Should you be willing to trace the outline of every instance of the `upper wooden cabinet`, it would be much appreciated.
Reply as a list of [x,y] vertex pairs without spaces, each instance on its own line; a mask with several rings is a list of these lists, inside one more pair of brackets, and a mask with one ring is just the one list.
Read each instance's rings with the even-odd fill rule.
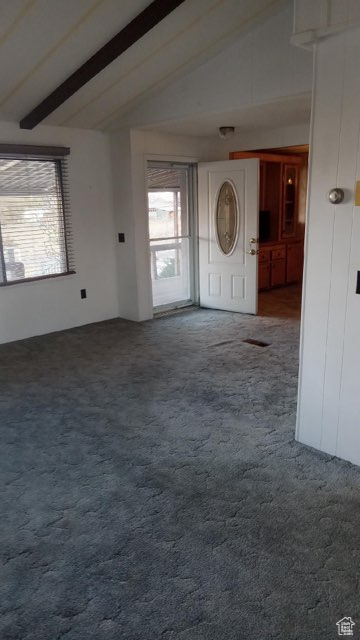
[[276,242],[298,237],[299,174],[302,161],[301,156],[256,152],[230,152],[230,159],[258,158],[260,162],[259,225],[259,235],[260,243]]
[[282,164],[282,196],[281,219],[281,237],[284,238],[296,236],[297,211],[298,203],[298,168],[296,165]]

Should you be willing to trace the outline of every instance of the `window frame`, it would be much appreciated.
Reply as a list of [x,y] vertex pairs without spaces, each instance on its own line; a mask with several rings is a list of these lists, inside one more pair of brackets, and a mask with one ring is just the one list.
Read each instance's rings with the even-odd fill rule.
[[56,179],[60,197],[59,200],[61,207],[60,218],[62,221],[64,236],[64,255],[66,270],[61,272],[11,280],[7,280],[6,265],[1,225],[0,220],[0,269],[2,280],[0,283],[0,288],[8,287],[14,285],[53,279],[75,274],[73,253],[71,248],[72,240],[72,233],[69,206],[69,200],[67,180],[67,171],[66,158],[70,153],[70,149],[66,147],[0,144],[0,159],[51,162],[54,164]]

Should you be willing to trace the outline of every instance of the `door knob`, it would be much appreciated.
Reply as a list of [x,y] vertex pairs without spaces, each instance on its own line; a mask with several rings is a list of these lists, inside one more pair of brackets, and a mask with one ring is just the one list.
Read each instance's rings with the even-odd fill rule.
[[328,196],[329,200],[331,204],[339,204],[343,201],[344,197],[344,190],[340,188],[334,188],[329,191]]
[[252,244],[257,244],[258,241],[257,238],[251,238],[249,241],[249,245],[250,249],[246,253],[250,255],[256,255],[258,254],[258,250],[251,247]]

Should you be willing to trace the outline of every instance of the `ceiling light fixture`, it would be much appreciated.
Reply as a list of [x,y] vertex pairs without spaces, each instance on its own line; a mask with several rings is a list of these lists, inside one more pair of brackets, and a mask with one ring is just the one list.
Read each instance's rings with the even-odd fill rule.
[[234,135],[235,131],[235,127],[231,126],[223,126],[219,127],[219,134],[220,138],[225,139],[231,138]]

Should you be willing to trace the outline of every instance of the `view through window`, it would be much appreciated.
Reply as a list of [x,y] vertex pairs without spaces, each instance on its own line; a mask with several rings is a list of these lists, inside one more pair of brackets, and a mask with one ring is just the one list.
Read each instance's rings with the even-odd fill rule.
[[32,159],[0,157],[0,256],[1,260],[0,277],[0,284],[4,285],[26,280],[65,274],[70,271],[68,243],[69,239],[69,228],[66,222],[65,210],[65,201],[62,182],[62,161],[55,159]]

